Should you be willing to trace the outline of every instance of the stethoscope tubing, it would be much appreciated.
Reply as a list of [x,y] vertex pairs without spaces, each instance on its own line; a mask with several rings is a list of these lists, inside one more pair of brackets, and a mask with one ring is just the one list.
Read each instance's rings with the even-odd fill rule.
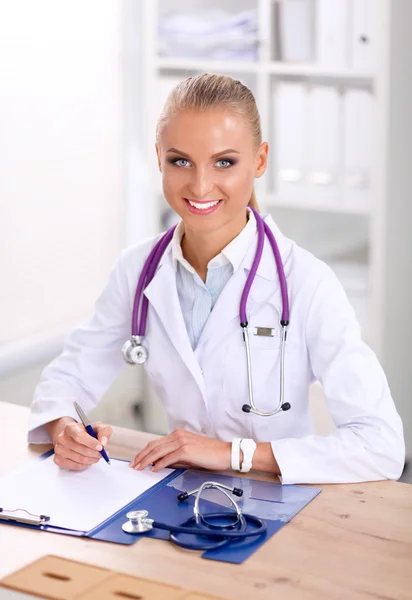
[[170,532],[169,535],[169,539],[173,544],[186,550],[199,551],[205,552],[206,551],[211,551],[220,549],[228,545],[232,541],[228,538],[221,539],[215,542],[211,542],[209,537],[209,542],[201,543],[203,542],[192,543],[188,541],[184,541],[179,538],[177,534]]
[[[153,521],[153,527],[174,533],[182,534],[186,534],[204,537],[210,537],[214,538],[223,536],[228,539],[239,539],[261,535],[267,531],[267,525],[263,520],[253,515],[242,513],[245,523],[243,527],[237,531],[222,529],[224,528],[217,529],[199,528],[195,516],[192,516],[180,525],[174,526],[166,524],[161,522]],[[231,516],[227,513],[208,513],[202,516],[206,519],[222,519]],[[253,530],[246,530],[247,524],[254,524],[257,528]],[[190,527],[191,524],[195,525],[198,528]]]
[[[146,261],[138,281],[138,285],[136,290],[132,316],[132,329],[133,335],[145,337],[148,307],[148,302],[147,298],[143,293],[144,288],[148,285],[153,278],[161,257],[172,239],[176,225],[167,231],[158,243],[153,248]],[[140,320],[138,318],[138,312],[141,303]]]
[[254,403],[253,388],[252,373],[251,356],[249,344],[249,335],[247,326],[243,330],[243,337],[245,345],[247,365],[248,384],[249,406],[247,412],[251,412],[259,416],[271,416],[278,413],[283,410],[287,410],[291,407],[289,403],[284,403],[285,357],[286,327],[282,325],[281,336],[280,369],[279,398],[277,407],[273,411],[267,412],[260,411]]
[[[259,518],[248,514],[242,514],[243,523],[240,530],[232,531],[223,528],[215,529],[199,528],[196,517],[192,516],[178,526],[171,526],[155,521],[153,523],[153,527],[167,531],[169,531],[169,540],[176,545],[186,550],[205,551],[220,549],[233,542],[251,537],[260,536],[267,532],[267,528],[266,523]],[[197,538],[208,538],[208,541],[202,542],[201,541],[193,542],[180,540],[178,536],[183,534],[188,534]],[[220,519],[229,517],[227,513],[209,513],[202,516],[206,519]],[[251,530],[247,530],[248,523],[256,525],[256,529]],[[190,525],[197,526],[192,528]]]

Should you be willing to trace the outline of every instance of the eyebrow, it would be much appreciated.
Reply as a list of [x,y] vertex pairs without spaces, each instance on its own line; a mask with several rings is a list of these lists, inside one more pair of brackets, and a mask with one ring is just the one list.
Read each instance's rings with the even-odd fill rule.
[[[221,151],[212,155],[212,158],[216,158],[219,156],[231,153],[235,153],[240,154],[240,152],[234,149],[227,149],[223,151]],[[172,152],[183,156],[187,158],[191,158],[188,154],[173,147],[172,147],[167,150],[167,154]]]

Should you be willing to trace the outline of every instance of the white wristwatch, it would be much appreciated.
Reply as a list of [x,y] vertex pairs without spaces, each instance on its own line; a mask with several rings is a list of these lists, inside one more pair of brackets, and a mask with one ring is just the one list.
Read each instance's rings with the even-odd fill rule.
[[250,439],[242,439],[240,444],[240,448],[243,453],[243,461],[240,470],[241,472],[245,473],[250,471],[252,467],[252,461],[254,453],[256,449],[256,444],[254,440]]
[[241,438],[234,438],[232,442],[231,455],[231,464],[232,470],[236,470],[239,471],[240,469],[240,446]]

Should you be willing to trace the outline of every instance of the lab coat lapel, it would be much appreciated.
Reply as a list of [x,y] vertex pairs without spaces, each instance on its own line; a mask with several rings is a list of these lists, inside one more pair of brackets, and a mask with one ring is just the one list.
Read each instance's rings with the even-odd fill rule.
[[173,265],[171,252],[168,252],[163,258],[153,279],[145,289],[145,294],[148,299],[151,306],[158,316],[162,324],[178,354],[189,370],[196,381],[204,397],[205,389],[203,375],[199,364],[192,349],[183,316],[177,291],[176,282],[176,274]]

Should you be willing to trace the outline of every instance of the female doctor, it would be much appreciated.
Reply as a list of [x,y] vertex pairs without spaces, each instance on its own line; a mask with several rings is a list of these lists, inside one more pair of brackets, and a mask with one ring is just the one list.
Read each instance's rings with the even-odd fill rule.
[[[284,236],[270,216],[258,215],[253,180],[265,174],[269,145],[261,139],[260,118],[252,92],[241,83],[223,75],[205,74],[182,81],[172,92],[158,121],[156,149],[165,199],[181,219],[143,291],[148,307],[143,345],[148,355],[143,367],[167,411],[171,434],[149,443],[129,464],[136,470],[152,465],[153,470],[176,465],[218,470],[234,468],[246,472],[251,469],[279,474],[283,483],[336,483],[399,478],[405,461],[402,426],[383,371],[374,353],[361,339],[360,328],[339,281],[328,266]],[[31,408],[29,442],[54,442],[55,462],[64,469],[82,469],[97,462],[111,434],[111,427],[97,422],[98,442],[88,435],[75,414],[72,401],[78,401],[86,412],[95,406],[124,364],[124,356],[134,348],[131,339],[133,307],[139,276],[160,235],[123,251],[96,303],[94,316],[71,333],[62,354],[43,371]],[[314,434],[308,403],[309,385],[315,380],[320,380],[336,428],[328,437]],[[266,231],[257,266],[256,260],[262,226],[274,235],[280,265]]]

